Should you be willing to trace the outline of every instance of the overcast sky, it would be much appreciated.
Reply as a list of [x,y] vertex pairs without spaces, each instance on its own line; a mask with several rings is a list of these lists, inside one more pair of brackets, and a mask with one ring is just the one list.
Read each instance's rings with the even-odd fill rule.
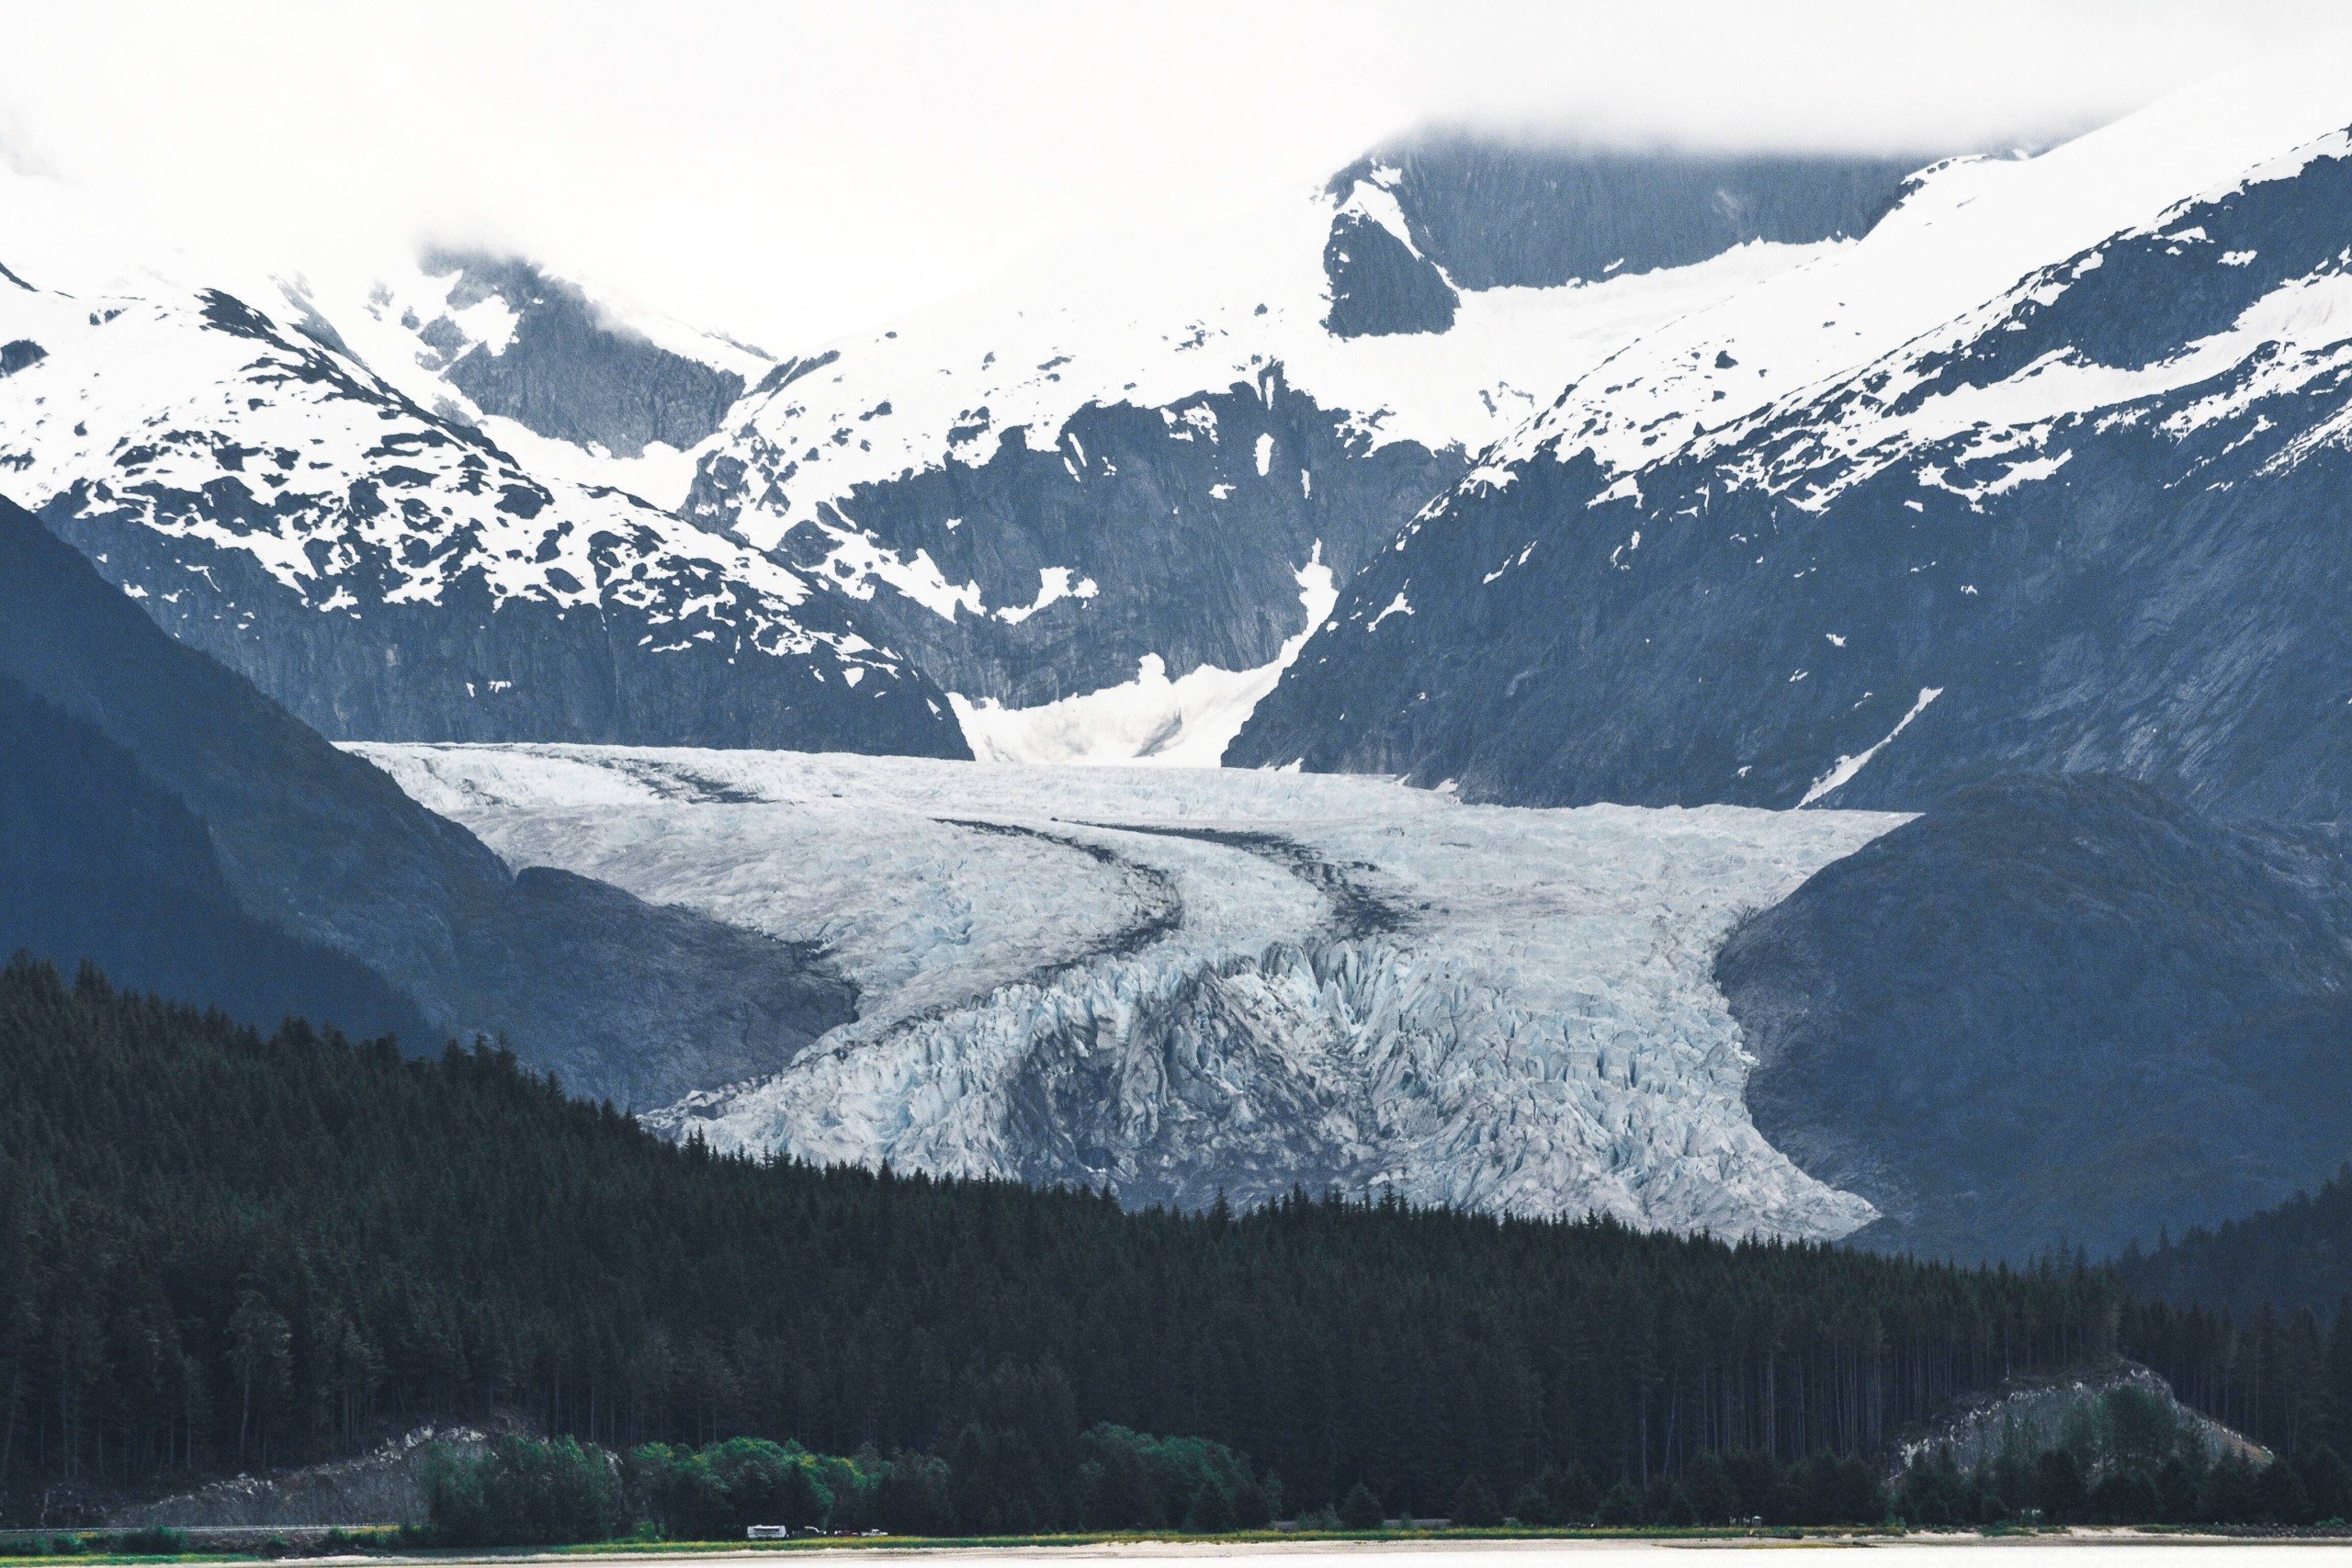
[[107,191],[200,235],[235,231],[273,251],[431,237],[502,243],[592,275],[676,314],[789,352],[982,282],[1019,256],[1078,231],[1205,222],[1303,187],[1375,141],[1429,122],[1466,122],[1554,137],[1914,151],[2053,138],[2121,114],[2177,85],[2284,45],[2346,13],[2308,0],[1908,3],[1566,4],[989,0],[988,4],[648,4],[135,5],[0,0],[0,146],[16,164]]

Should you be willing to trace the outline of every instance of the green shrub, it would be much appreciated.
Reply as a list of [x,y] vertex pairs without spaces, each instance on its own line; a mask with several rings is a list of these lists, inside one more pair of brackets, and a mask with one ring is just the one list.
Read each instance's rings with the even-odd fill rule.
[[1207,1533],[1263,1527],[1272,1521],[1280,1495],[1275,1482],[1256,1478],[1247,1457],[1222,1443],[1193,1438],[1159,1438],[1103,1423],[1080,1435],[1077,1480],[1079,1522],[1095,1529],[1155,1529],[1180,1523],[1187,1529]]
[[[903,1497],[882,1498],[888,1467],[870,1452],[860,1461],[812,1454],[796,1443],[740,1437],[695,1450],[662,1444],[647,1444],[630,1455],[628,1468],[632,1492],[662,1533],[669,1540],[740,1540],[752,1525],[779,1525],[806,1529],[876,1522],[895,1531],[917,1520],[882,1518],[884,1513],[902,1515]],[[937,1510],[923,1514],[921,1528],[904,1533],[940,1533],[950,1522]]]
[[611,1464],[604,1453],[568,1438],[546,1441],[509,1435],[493,1440],[481,1453],[469,1456],[439,1444],[425,1455],[424,1480],[431,1536],[436,1544],[459,1547],[556,1545],[608,1540],[618,1527],[618,1507]]
[[1358,1531],[1377,1529],[1385,1523],[1385,1516],[1380,1502],[1365,1483],[1359,1482],[1346,1494],[1339,1508],[1339,1522],[1344,1529]]
[[1490,1529],[1503,1523],[1503,1513],[1491,1490],[1481,1477],[1474,1474],[1466,1477],[1455,1493],[1450,1507],[1449,1526],[1459,1529]]
[[126,1555],[147,1556],[177,1555],[187,1551],[187,1541],[184,1530],[162,1527],[147,1527],[128,1532],[117,1538],[112,1544],[113,1551]]
[[1600,1499],[1598,1491],[1580,1466],[1549,1466],[1514,1501],[1512,1513],[1521,1523],[1542,1527],[1562,1527],[1590,1524]]
[[920,1537],[949,1534],[955,1527],[954,1502],[948,1465],[933,1455],[901,1451],[889,1459],[874,1485],[871,1510],[874,1524],[891,1534]]

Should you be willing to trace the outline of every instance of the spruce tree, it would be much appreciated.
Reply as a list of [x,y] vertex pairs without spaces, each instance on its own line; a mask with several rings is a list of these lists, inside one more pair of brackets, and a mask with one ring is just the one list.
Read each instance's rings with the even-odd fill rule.
[[1449,1511],[1449,1526],[1458,1529],[1491,1529],[1503,1523],[1502,1511],[1492,1491],[1484,1479],[1474,1472],[1465,1478],[1455,1492]]

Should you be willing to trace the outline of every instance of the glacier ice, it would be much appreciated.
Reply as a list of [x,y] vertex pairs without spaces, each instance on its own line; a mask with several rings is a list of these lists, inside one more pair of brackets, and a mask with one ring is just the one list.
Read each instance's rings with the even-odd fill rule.
[[1734,922],[1904,818],[1836,810],[1486,808],[1374,778],[1183,769],[1071,769],[823,754],[581,747],[356,745],[425,805],[460,818],[515,864],[554,864],[778,935],[822,942],[862,990],[861,1014],[768,1079],[707,1088],[648,1120],[724,1148],[1114,1189],[1127,1201],[1260,1201],[1299,1184],[1526,1214],[1603,1213],[1648,1227],[1815,1238],[1841,1236],[1875,1216],[1866,1201],[1814,1180],[1761,1138],[1742,1100],[1749,1058],[1709,974],[1713,952]]

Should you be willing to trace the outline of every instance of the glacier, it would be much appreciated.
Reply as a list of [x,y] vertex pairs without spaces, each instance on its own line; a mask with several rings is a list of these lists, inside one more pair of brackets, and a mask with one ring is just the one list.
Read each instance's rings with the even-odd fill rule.
[[702,1089],[645,1120],[719,1149],[1112,1190],[1126,1203],[1255,1202],[1301,1186],[1525,1215],[1602,1214],[1647,1227],[1820,1240],[1847,1235],[1876,1217],[1868,1201],[1808,1177],[1758,1133],[1742,1097],[1751,1061],[1709,970],[1733,925],[1907,818],[1842,810],[1490,808],[1381,779],[1174,768],[1063,768],[830,754],[586,746],[353,744],[422,804],[463,821],[514,865],[554,865],[823,951],[860,989],[859,1013],[768,1077]]

